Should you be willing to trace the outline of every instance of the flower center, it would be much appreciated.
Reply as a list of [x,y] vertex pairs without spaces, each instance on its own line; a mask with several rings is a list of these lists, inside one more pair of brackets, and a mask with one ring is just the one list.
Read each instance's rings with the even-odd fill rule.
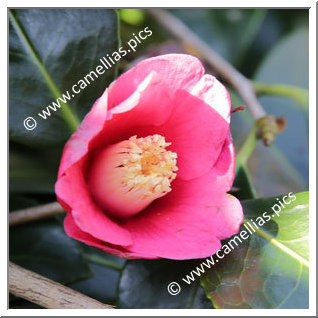
[[124,170],[122,182],[123,186],[127,187],[127,191],[143,189],[144,195],[149,196],[161,194],[160,196],[164,195],[171,190],[171,181],[176,178],[176,173],[173,173],[178,170],[176,163],[177,154],[168,150],[164,149],[172,144],[170,143],[166,143],[165,138],[160,135],[154,135],[143,138],[131,137],[128,142],[124,142],[124,148],[126,151],[126,157],[123,161],[121,168]]
[[176,172],[178,169],[176,165],[177,154],[166,149],[172,143],[167,143],[162,135],[153,135],[142,138],[138,138],[134,136],[129,139],[108,147],[104,150],[95,158],[90,172],[89,183],[92,193],[96,200],[105,210],[108,213],[115,216],[126,217],[133,215],[141,211],[154,200],[165,195],[171,191],[171,183],[176,177]]

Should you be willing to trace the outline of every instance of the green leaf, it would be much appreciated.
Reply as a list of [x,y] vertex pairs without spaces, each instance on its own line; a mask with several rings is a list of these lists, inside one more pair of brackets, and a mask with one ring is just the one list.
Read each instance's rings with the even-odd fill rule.
[[[68,90],[88,73],[95,70],[100,63],[99,59],[108,54],[112,54],[118,47],[118,34],[117,16],[114,10],[94,9],[18,9],[10,11],[9,43],[10,81],[9,85],[10,95],[10,139],[30,145],[45,146],[63,143],[69,136],[72,129],[76,128],[77,118],[81,119],[89,110],[106,87],[114,78],[116,67],[114,66],[96,79],[73,99],[64,105],[45,120],[38,116],[40,112]],[[37,121],[37,127],[31,131],[26,130],[23,125],[24,118],[33,116]]]
[[[291,203],[292,197],[288,199],[290,204],[280,211],[278,217],[271,208],[280,201],[282,202],[283,197],[273,198],[242,201],[245,215],[245,225],[251,224],[256,232],[240,243],[233,249],[222,259],[201,277],[201,283],[206,292],[207,297],[211,299],[214,306],[218,308],[308,308],[309,295],[308,288],[308,215],[308,192],[294,194],[297,198]],[[265,221],[264,212],[271,217],[271,219],[261,226],[261,216]],[[253,225],[252,220],[258,225],[258,229]],[[229,246],[230,239],[223,243]],[[240,229],[247,231],[244,225]],[[278,206],[274,206],[276,210],[278,213]]]
[[96,263],[88,262],[93,274],[90,278],[75,282],[69,285],[68,286],[74,290],[76,290],[92,298],[105,303],[115,305],[116,301],[117,284],[118,284],[120,273],[108,267],[95,264]]
[[241,61],[250,47],[258,32],[262,24],[267,10],[235,9],[228,9],[224,10],[220,9],[217,10],[213,9],[208,10],[192,9],[189,15],[189,9],[174,9],[173,13],[194,31],[194,32],[208,43],[226,59],[233,64],[233,63]]
[[[290,161],[296,154],[291,155],[287,158],[285,154],[287,152],[282,152],[275,144],[269,147],[265,147],[261,142],[258,142],[255,149],[247,162],[247,168],[253,185],[254,185],[257,198],[258,197],[267,197],[276,195],[282,193],[287,193],[291,191],[298,192],[304,191],[309,188],[303,178],[304,174],[300,172],[301,169],[299,165],[293,165]],[[231,121],[231,130],[236,151],[240,152],[241,148],[248,137],[253,126],[254,122],[247,110],[232,114]],[[234,107],[244,104],[235,93],[231,90],[231,96],[233,107]],[[285,134],[289,133],[285,131],[278,135],[275,143]],[[290,141],[284,145],[285,150],[292,145]],[[308,162],[299,162],[303,167],[307,165],[308,169]]]
[[[270,52],[261,64],[254,77],[255,81],[272,84],[280,84],[298,86],[298,87],[308,89],[309,79],[309,42],[308,29],[298,29],[298,30],[283,38],[279,42]],[[307,123],[308,121],[308,113],[301,107],[297,107],[299,101],[281,96],[266,96],[258,98],[268,114],[272,114],[278,117],[282,116],[286,118],[287,123],[286,128],[282,133],[277,136],[275,144],[289,160],[307,184],[309,177],[309,152],[308,129]]]
[[9,254],[10,260],[26,268],[36,272],[44,276],[65,284],[90,277],[92,273],[87,263],[83,258],[76,242],[67,236],[59,223],[55,219],[44,221],[21,225],[21,226],[10,227]]
[[[256,79],[262,82],[275,83],[281,83],[308,88],[309,80],[308,74],[309,44],[309,36],[307,28],[300,28],[280,40],[268,54],[259,67],[255,76]],[[299,50],[300,46],[302,50]]]
[[[127,261],[126,265],[122,273],[118,288],[118,304],[119,308],[132,308],[136,309],[147,308],[179,309],[194,308],[212,308],[211,303],[207,301],[198,280],[190,285],[183,284],[181,279],[187,275],[196,265],[197,261],[174,261],[162,259],[158,260],[139,260]],[[181,287],[181,292],[177,295],[172,295],[168,293],[167,286],[172,282],[178,282]]]
[[34,198],[19,194],[10,194],[9,197],[9,211],[13,211],[21,209],[23,209],[34,206],[39,205],[39,202],[35,199]]
[[233,184],[233,188],[238,191],[234,191],[233,194],[234,195],[240,200],[245,200],[255,198],[256,195],[255,190],[251,182],[249,174],[246,167],[244,166],[239,166],[239,167],[236,173],[235,179]]
[[115,306],[117,295],[117,287],[122,268],[126,260],[110,255],[96,248],[84,244],[80,244],[83,257],[88,263],[93,272],[92,276],[88,278],[71,284],[70,287],[87,295],[95,299],[108,304],[114,304]]
[[30,150],[30,148],[22,147],[14,147],[10,145],[9,160],[9,185],[10,193],[54,193],[54,185],[56,181],[59,161],[60,160],[61,150],[44,150],[40,151],[36,149]]

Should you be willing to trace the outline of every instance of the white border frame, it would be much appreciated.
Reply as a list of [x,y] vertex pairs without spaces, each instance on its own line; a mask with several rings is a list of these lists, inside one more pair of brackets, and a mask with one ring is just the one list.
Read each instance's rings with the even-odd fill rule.
[[[107,311],[98,309],[47,309],[43,310],[35,309],[7,309],[8,294],[7,285],[3,283],[0,292],[0,314],[8,316],[119,316],[127,315],[134,316],[166,316],[167,314],[177,316],[270,316],[274,315],[281,316],[316,316],[316,195],[316,75],[316,1],[311,1],[279,0],[253,1],[240,0],[238,7],[238,2],[234,0],[225,0],[218,2],[198,0],[187,4],[188,7],[199,8],[209,7],[218,8],[283,8],[309,8],[309,74],[310,110],[309,123],[310,127],[309,132],[309,158],[310,176],[309,180],[310,198],[310,220],[309,224],[310,260],[310,284],[309,309],[226,309],[221,310],[199,309],[123,309]],[[7,223],[7,199],[8,161],[2,154],[1,164],[6,166],[7,172],[5,172],[6,178],[1,177],[1,201],[3,205],[3,210],[1,214],[2,226],[0,234],[2,246],[6,247],[6,253],[2,253],[2,258],[0,275],[2,282],[8,282],[7,271],[8,234]],[[1,109],[0,126],[2,146],[8,145],[8,113],[5,109],[8,100],[7,81],[3,74],[1,89],[4,102]],[[149,7],[150,2],[142,1],[121,1],[119,6],[118,1],[111,0],[107,1],[97,0],[92,0],[88,3],[93,7],[98,7],[127,8],[137,7],[144,8]],[[5,1],[5,6],[1,6],[1,35],[2,43],[7,43],[8,22],[7,13],[7,7],[25,7],[26,2],[19,0],[15,1]],[[87,4],[68,0],[55,0],[50,7],[76,7],[80,4]],[[183,7],[186,3],[182,1],[161,0],[157,7],[167,8],[172,7]],[[7,78],[8,70],[8,64],[7,51],[3,47],[0,53],[3,73]],[[44,7],[41,0],[28,0],[28,7]]]

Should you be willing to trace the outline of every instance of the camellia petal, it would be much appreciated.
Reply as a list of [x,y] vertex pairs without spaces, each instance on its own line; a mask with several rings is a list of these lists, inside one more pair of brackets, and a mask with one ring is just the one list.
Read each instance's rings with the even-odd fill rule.
[[195,86],[191,89],[190,93],[203,101],[208,105],[214,109],[227,123],[230,123],[231,105],[230,95],[224,86],[220,82],[216,80],[216,78],[206,73]]
[[124,247],[110,244],[100,240],[94,237],[88,233],[81,230],[76,224],[71,214],[69,212],[64,219],[64,227],[66,232],[69,236],[86,244],[100,249],[108,253],[113,254],[119,257],[130,258],[128,259],[141,258],[155,259],[159,257],[152,256],[148,253],[144,255],[145,254],[138,254],[131,252]]
[[72,208],[70,212],[79,228],[86,232],[88,232],[93,236],[99,239],[113,244],[128,245],[132,243],[130,233],[108,217],[98,206],[94,201],[89,191],[83,172],[82,163],[77,163],[67,170],[67,171],[63,176],[59,178],[56,184],[55,190],[58,196],[58,200]]
[[101,207],[110,215],[117,217],[127,218],[140,212],[148,206],[153,201],[165,195],[171,191],[171,183],[176,177],[176,172],[178,169],[176,165],[176,154],[166,149],[170,144],[165,141],[165,138],[159,135],[156,135],[143,138],[138,138],[134,136],[117,144],[107,147],[96,155],[94,160],[88,173],[88,183],[92,194]]
[[[176,91],[174,103],[175,105],[171,116],[167,122],[156,130],[168,140],[173,141],[169,149],[178,154],[178,177],[187,180],[201,176],[209,171],[218,158],[229,130],[229,123],[221,116],[208,104],[198,97],[182,90]],[[226,99],[221,101],[230,112],[230,102]],[[225,88],[220,86],[215,94],[216,96],[219,90],[223,94]],[[214,85],[210,89],[214,91]]]
[[107,114],[107,106],[108,90],[106,89],[102,96],[96,101],[91,110],[86,116],[79,127],[71,137],[66,144],[64,148],[59,170],[58,176],[60,176],[70,167],[75,163],[84,157],[87,153],[89,149],[89,144],[91,141],[104,127]]
[[94,142],[94,148],[101,148],[106,146],[129,138],[137,134],[134,132],[142,130],[144,134],[137,137],[148,136],[147,129],[162,125],[169,118],[174,107],[173,100],[173,95],[172,91],[166,84],[158,74],[152,71],[129,97],[117,106],[108,111],[107,117],[104,128]]
[[200,61],[193,56],[181,54],[169,54],[147,59],[141,62],[135,67],[125,73],[121,76],[110,86],[111,95],[109,107],[111,108],[119,104],[129,97],[137,88],[144,79],[148,76],[150,72],[154,71],[164,79],[168,87],[174,91],[178,89],[191,90],[204,74],[204,69]]
[[96,247],[106,252],[127,258],[162,258],[181,259],[202,258],[213,254],[222,246],[220,241],[237,233],[243,220],[242,208],[238,200],[226,193],[232,186],[235,170],[235,153],[229,130],[231,104],[229,94],[223,85],[210,75],[204,75],[204,70],[198,58],[182,54],[171,54],[144,60],[118,78],[96,102],[79,127],[67,143],[64,149],[56,185],[57,198],[68,213],[64,225],[68,235],[85,243]]
[[198,202],[188,205],[161,206],[155,205],[143,215],[139,215],[125,226],[132,234],[134,244],[128,248],[137,254],[150,254],[155,252],[157,257],[175,259],[203,258],[214,254],[221,246],[220,240],[230,236],[238,231],[243,219],[243,215],[240,203],[236,198],[218,194],[215,196],[210,196],[210,201],[202,202],[198,208]]
[[[237,233],[243,220],[243,212],[240,203],[235,197],[226,194],[219,189],[228,189],[233,182],[235,165],[233,161],[234,153],[230,135],[224,144],[222,152],[215,166],[204,176],[189,181],[185,181],[180,179],[175,181],[173,191],[156,203],[145,210],[143,215],[138,215],[124,226],[132,235],[134,244],[129,248],[137,253],[146,253],[154,250],[159,251],[157,256],[166,258],[185,259],[189,258],[189,253],[194,258],[206,257],[215,253],[219,247],[220,240]],[[202,244],[202,240],[207,243],[211,241],[210,245]],[[188,245],[189,249],[185,249],[183,245]],[[161,239],[166,238],[165,244]],[[175,245],[170,243],[175,241]],[[189,250],[192,245],[193,250]]]

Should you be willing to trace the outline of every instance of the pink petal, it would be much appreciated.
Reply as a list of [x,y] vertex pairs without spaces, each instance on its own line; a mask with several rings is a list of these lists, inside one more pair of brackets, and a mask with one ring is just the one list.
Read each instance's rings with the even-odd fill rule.
[[207,257],[214,254],[221,246],[220,240],[229,237],[238,232],[241,223],[243,219],[241,206],[239,202],[236,198],[228,196],[223,196],[219,192],[216,196],[210,196],[210,200],[203,202],[198,206],[196,204],[188,205],[181,205],[163,206],[155,205],[143,215],[134,219],[127,223],[125,227],[131,232],[133,240],[133,245],[129,248],[132,252],[152,255],[154,254],[159,257],[173,259],[190,259]]
[[202,177],[186,181],[177,178],[174,182],[173,191],[159,201],[154,203],[145,211],[134,218],[125,225],[132,235],[133,244],[129,249],[136,253],[149,253],[161,257],[175,259],[202,258],[214,254],[220,247],[220,240],[237,233],[243,220],[243,213],[239,200],[224,193],[232,184],[234,175],[233,152],[232,143],[229,136],[218,161],[211,171]]
[[[242,209],[238,200],[224,193],[231,188],[234,176],[234,149],[229,133],[230,110],[231,104],[227,91],[216,79],[209,75],[203,76],[204,70],[198,59],[187,55],[172,54],[143,61],[123,75],[106,90],[65,146],[56,187],[57,198],[69,213],[65,221],[65,229],[69,235],[80,240],[110,253],[129,258],[154,258],[163,257],[175,259],[200,258],[213,254],[220,246],[220,240],[236,233],[243,219]],[[169,150],[177,152],[179,170],[177,179],[173,183],[173,191],[165,197],[157,200],[140,214],[121,225],[105,215],[93,199],[87,185],[86,173],[92,158],[102,148],[135,135],[139,137],[160,133],[172,144]]]
[[117,105],[122,102],[135,91],[139,84],[153,71],[159,74],[161,78],[165,80],[170,89],[175,90],[181,88],[185,90],[190,90],[200,79],[204,73],[204,69],[200,61],[196,58],[192,56],[183,54],[168,54],[152,58],[147,59],[139,63],[134,67],[119,77],[110,87],[110,108]]
[[130,233],[106,216],[93,200],[90,193],[82,171],[84,170],[82,161],[74,165],[65,172],[64,175],[59,178],[56,184],[56,192],[58,200],[65,206],[65,204],[71,208],[72,215],[78,227],[85,232],[89,233],[96,238],[113,244],[123,245],[124,246],[132,243]]
[[67,169],[80,160],[89,152],[97,148],[101,148],[121,140],[127,139],[136,133],[134,129],[144,127],[162,125],[170,115],[173,107],[172,92],[162,80],[156,72],[151,72],[137,88],[131,96],[116,107],[111,110],[107,111],[107,107],[109,95],[107,89],[103,94],[95,103],[92,109],[84,119],[79,127],[66,144],[64,148],[58,175],[61,176]]
[[71,214],[69,212],[64,219],[64,228],[67,235],[86,244],[97,248],[114,255],[125,258],[149,258],[147,259],[156,258],[158,257],[151,257],[148,253],[147,255],[132,253],[124,248],[124,247],[112,245],[97,239],[88,233],[81,230],[76,224]]
[[115,222],[109,219],[106,215],[96,204],[93,200],[85,179],[84,174],[89,162],[88,152],[91,156],[95,148],[99,149],[121,138],[125,139],[133,135],[135,125],[159,125],[163,123],[170,114],[172,106],[169,89],[165,86],[159,78],[156,73],[151,73],[140,85],[134,93],[130,97],[106,115],[107,101],[106,103],[107,92],[96,102],[91,112],[87,115],[77,131],[72,136],[64,148],[58,179],[55,189],[58,199],[69,212],[72,208],[72,214],[77,224],[83,231],[91,233],[95,237],[110,243],[115,244],[126,245],[130,243],[130,236],[128,232],[121,227]]
[[107,103],[108,93],[107,88],[100,98],[96,100],[90,112],[86,116],[83,120],[81,124],[71,137],[66,144],[64,148],[62,157],[59,169],[58,176],[60,176],[70,167],[75,163],[85,156],[88,151],[90,141],[101,131],[104,126],[107,114]]
[[228,192],[231,188],[235,177],[235,151],[230,131],[230,129],[226,138],[220,155],[216,163],[213,168],[214,176],[215,178],[214,183],[215,183],[214,187],[223,189],[224,192]]
[[[209,81],[207,85],[211,85],[208,90],[202,85],[202,92],[197,90],[198,96],[194,96],[187,92],[182,90],[177,91],[174,100],[174,108],[171,116],[167,122],[159,128],[153,129],[153,133],[158,133],[165,136],[166,140],[173,143],[168,149],[178,154],[178,159],[177,164],[179,169],[177,177],[187,180],[199,177],[208,172],[215,163],[219,156],[225,139],[228,133],[229,127],[229,123],[228,118],[224,119],[216,109],[219,107],[215,103],[222,105],[224,115],[230,112],[231,102],[226,96],[226,89],[216,81],[212,84]],[[219,92],[224,98],[217,98],[213,99],[213,95],[218,95]],[[204,101],[205,99],[209,104]]]
[[212,75],[206,74],[200,80],[192,89],[190,92],[192,95],[196,96],[209,105],[220,115],[223,117],[226,122],[230,123],[231,106],[231,102],[230,95],[226,88],[214,77]]
[[149,127],[159,126],[163,124],[169,117],[173,108],[173,95],[171,90],[159,76],[156,72],[151,72],[130,96],[120,104],[112,109],[108,112],[107,121],[103,130],[96,140],[99,148],[111,144],[127,139],[133,135],[137,135],[140,137],[137,132],[141,129],[147,132]]

